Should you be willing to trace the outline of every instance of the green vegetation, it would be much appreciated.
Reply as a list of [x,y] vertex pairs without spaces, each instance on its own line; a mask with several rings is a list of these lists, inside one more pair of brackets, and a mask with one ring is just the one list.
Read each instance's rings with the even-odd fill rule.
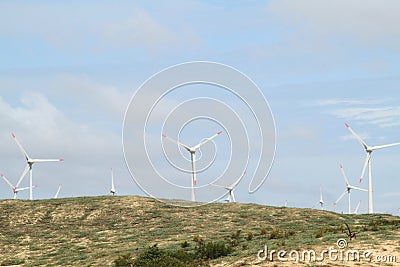
[[[270,249],[299,250],[306,248],[327,248],[335,245],[338,238],[348,238],[343,231],[343,222],[348,223],[352,231],[356,233],[356,238],[349,242],[351,247],[382,250],[387,254],[400,251],[400,218],[383,214],[369,215],[345,215],[319,210],[269,207],[255,204],[225,203],[217,203],[194,208],[183,208],[167,205],[152,199],[141,197],[113,197],[105,196],[44,200],[35,201],[7,200],[0,200],[0,240],[1,254],[0,265],[47,266],[152,266],[150,265],[136,265],[140,262],[147,264],[151,262],[160,266],[212,266],[246,266],[255,261],[257,253],[266,243]],[[162,262],[158,259],[161,254],[164,260]]]

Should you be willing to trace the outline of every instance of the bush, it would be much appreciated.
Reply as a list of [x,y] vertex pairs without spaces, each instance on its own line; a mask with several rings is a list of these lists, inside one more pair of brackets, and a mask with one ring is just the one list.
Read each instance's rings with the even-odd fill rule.
[[130,254],[120,255],[115,261],[114,259],[114,266],[117,267],[132,267],[134,263],[132,259]]
[[197,234],[193,236],[193,241],[197,243],[203,243],[203,240],[200,235]]
[[269,239],[277,239],[286,238],[295,235],[296,232],[294,230],[290,230],[286,231],[278,229],[273,229],[270,234]]
[[267,229],[265,228],[261,228],[261,235],[266,235],[267,233]]
[[164,267],[185,267],[186,265],[183,261],[178,258],[175,257],[167,252],[161,250],[156,246],[158,245],[153,245],[155,246],[150,247],[144,252],[134,261],[133,265],[129,265],[127,266],[144,267],[151,267],[155,266]]
[[234,232],[231,237],[233,238],[231,239],[234,239],[239,240],[241,232],[241,230],[237,230],[235,234]]
[[183,248],[187,248],[191,246],[190,245],[187,241],[185,241],[181,243],[181,247]]
[[233,250],[231,246],[227,245],[223,242],[219,241],[221,242],[211,242],[199,245],[196,250],[196,254],[201,258],[206,259],[214,259],[225,256],[229,255]]
[[248,232],[247,234],[247,238],[245,238],[249,241],[253,239],[254,235],[252,232]]
[[142,253],[133,261],[129,254],[120,256],[114,262],[114,266],[119,267],[159,267],[209,267],[209,264],[202,259],[198,257],[198,255],[181,250],[175,251],[168,251],[159,249],[156,244],[153,246],[148,248]]

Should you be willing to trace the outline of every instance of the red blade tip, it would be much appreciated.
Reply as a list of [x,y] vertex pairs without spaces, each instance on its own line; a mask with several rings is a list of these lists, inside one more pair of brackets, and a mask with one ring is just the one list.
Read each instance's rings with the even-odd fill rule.
[[350,127],[349,124],[345,123],[346,128],[349,128]]
[[61,162],[64,162],[64,159],[62,158],[58,160]]
[[164,134],[162,134],[162,137],[166,138],[167,136]]
[[12,133],[12,137],[15,138],[16,137],[14,133]]
[[217,133],[218,135],[222,133],[222,131],[220,131]]
[[341,167],[339,168],[343,168],[342,164],[338,165]]
[[338,204],[336,202],[332,204],[335,206]]
[[363,179],[361,177],[359,180],[359,183],[362,183]]

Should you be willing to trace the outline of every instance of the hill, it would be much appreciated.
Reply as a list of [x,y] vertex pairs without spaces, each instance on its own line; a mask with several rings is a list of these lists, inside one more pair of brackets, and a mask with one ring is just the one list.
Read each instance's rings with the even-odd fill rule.
[[[208,261],[211,266],[324,266],[386,266],[395,266],[400,263],[400,218],[388,215],[345,215],[324,211],[306,209],[271,207],[253,204],[225,203],[217,203],[195,208],[183,208],[170,206],[149,198],[132,196],[122,197],[103,196],[30,201],[14,200],[0,200],[0,265],[43,266],[112,266],[115,259],[121,255],[130,254],[135,258],[147,248],[155,244],[161,249],[169,251],[179,250],[194,251],[200,240],[207,242],[220,240],[233,247],[233,252],[227,256]],[[268,254],[272,250],[285,250],[287,260],[290,250],[296,250],[301,255],[303,250],[315,250],[318,257],[324,249],[338,249],[336,242],[341,238],[346,238],[349,247],[343,249],[344,253],[349,250],[372,251],[371,258],[375,262],[331,261],[326,253],[324,262],[305,261],[300,263],[282,262],[274,254],[272,262],[257,258],[258,252],[268,246]],[[356,234],[356,238],[351,240],[347,237],[345,221]],[[386,263],[378,262],[377,256],[385,256]]]

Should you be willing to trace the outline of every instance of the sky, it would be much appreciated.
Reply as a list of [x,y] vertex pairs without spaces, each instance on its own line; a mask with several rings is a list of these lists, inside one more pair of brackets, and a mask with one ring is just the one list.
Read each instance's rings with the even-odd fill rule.
[[[10,135],[15,134],[32,158],[64,158],[65,162],[36,164],[33,170],[35,199],[52,198],[61,184],[60,197],[108,195],[111,184],[110,166],[114,171],[117,195],[146,195],[132,178],[125,161],[122,142],[123,120],[131,99],[145,81],[162,70],[181,63],[196,61],[211,61],[230,66],[248,76],[263,93],[273,115],[276,132],[276,154],[270,173],[261,187],[253,195],[248,192],[250,178],[245,176],[235,191],[237,201],[282,206],[286,200],[291,207],[318,207],[319,189],[321,185],[326,209],[347,212],[347,200],[343,198],[336,208],[332,205],[345,188],[338,164],[343,164],[351,184],[366,188],[368,179],[358,182],[366,152],[343,125],[347,122],[368,144],[375,145],[400,142],[400,55],[399,2],[394,0],[319,1],[315,0],[292,1],[286,0],[255,1],[157,1],[156,5],[147,1],[120,1],[116,4],[110,1],[0,1],[0,171],[15,184],[27,163]],[[373,152],[372,164],[375,211],[399,215],[400,183],[399,174],[400,146]],[[196,97],[223,99],[234,108],[241,110],[238,102],[227,93],[198,84],[188,93],[184,89],[168,95],[157,112],[170,112],[189,99]],[[214,172],[223,171],[229,155],[229,138],[225,135],[204,147],[204,158],[197,163],[211,162],[214,157],[206,157],[209,151],[217,155]],[[193,144],[214,133],[220,125],[210,122],[205,125],[190,124],[178,140]],[[352,195],[352,208],[361,200],[359,212],[367,212],[367,194],[354,191]],[[12,198],[12,191],[4,181],[0,181],[0,199]],[[209,169],[198,175],[199,183],[217,182]],[[170,167],[161,156],[156,159],[159,168],[167,175]],[[160,141],[158,129],[152,129],[158,143],[153,141],[150,150],[168,144]],[[168,134],[176,138],[181,126],[173,123]],[[173,160],[184,159],[186,154],[174,151]],[[198,103],[191,110],[197,110],[196,116],[206,109]],[[29,197],[28,191],[23,191],[17,196],[23,200]],[[254,165],[258,155],[249,154],[249,162]],[[190,195],[178,194],[172,197],[189,199]],[[249,103],[256,105],[261,101],[253,97]],[[29,185],[27,176],[20,186]],[[179,164],[190,164],[187,157]],[[132,125],[141,130],[144,125]],[[188,173],[177,174],[187,178]]]

